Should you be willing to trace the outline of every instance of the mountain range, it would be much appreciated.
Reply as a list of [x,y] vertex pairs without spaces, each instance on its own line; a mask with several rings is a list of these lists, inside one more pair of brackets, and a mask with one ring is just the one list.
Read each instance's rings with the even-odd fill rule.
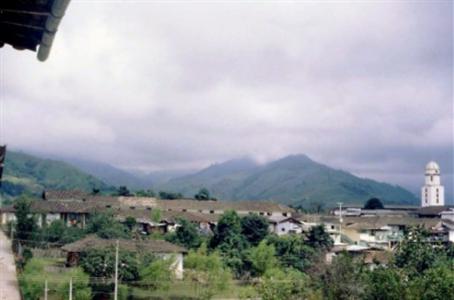
[[25,192],[38,195],[45,189],[78,189],[86,191],[91,191],[95,189],[106,191],[112,189],[112,187],[94,176],[82,171],[74,166],[62,161],[48,159],[44,159],[21,152],[8,151],[6,155],[1,190],[3,195],[7,197],[12,197],[17,196]]
[[207,188],[214,196],[224,200],[230,200],[234,201],[246,199],[255,200],[270,200],[283,203],[307,206],[312,203],[321,203],[331,206],[338,202],[351,203],[363,203],[371,197],[377,197],[389,204],[414,204],[418,201],[412,193],[398,186],[358,177],[344,171],[334,169],[314,161],[305,155],[293,155],[262,165],[257,165],[254,161],[247,159],[234,160],[211,166],[194,174],[172,179],[158,188],[178,192],[187,195],[193,195],[202,187]]
[[7,196],[15,196],[25,191],[39,194],[44,189],[78,189],[90,191],[94,188],[104,191],[112,191],[114,186],[127,185],[131,190],[152,188],[156,191],[178,192],[187,197],[192,197],[202,188],[207,188],[213,196],[221,200],[268,200],[288,204],[307,206],[313,203],[322,203],[327,206],[332,206],[338,202],[351,203],[363,203],[371,197],[377,197],[389,204],[414,204],[418,201],[415,195],[401,187],[355,176],[345,171],[334,169],[312,160],[305,155],[292,155],[264,164],[259,164],[248,158],[237,159],[215,164],[196,172],[180,171],[164,171],[145,174],[140,173],[134,174],[103,163],[71,159],[58,160],[54,159],[44,159],[20,152],[8,151],[6,158],[2,190]]

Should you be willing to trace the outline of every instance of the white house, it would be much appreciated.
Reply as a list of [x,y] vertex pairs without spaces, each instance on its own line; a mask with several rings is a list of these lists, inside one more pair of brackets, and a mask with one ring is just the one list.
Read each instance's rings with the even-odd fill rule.
[[276,220],[270,219],[270,231],[273,232],[278,235],[295,234],[301,234],[303,231],[303,224],[301,221],[291,217],[287,218],[285,218],[280,220]]

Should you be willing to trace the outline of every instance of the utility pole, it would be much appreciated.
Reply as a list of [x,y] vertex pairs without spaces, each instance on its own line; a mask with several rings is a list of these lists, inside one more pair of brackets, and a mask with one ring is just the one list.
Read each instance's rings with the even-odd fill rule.
[[72,277],[70,278],[69,291],[69,300],[72,300]]
[[114,300],[118,300],[118,272],[119,248],[119,242],[117,239],[116,244],[115,262],[115,271],[114,288]]
[[342,243],[342,238],[341,240],[342,232],[342,221],[343,223],[342,214],[342,204],[343,204],[342,202],[338,202],[339,206],[339,233],[340,239],[339,237],[339,242]]
[[44,300],[48,300],[48,282],[46,278],[45,282],[44,295]]

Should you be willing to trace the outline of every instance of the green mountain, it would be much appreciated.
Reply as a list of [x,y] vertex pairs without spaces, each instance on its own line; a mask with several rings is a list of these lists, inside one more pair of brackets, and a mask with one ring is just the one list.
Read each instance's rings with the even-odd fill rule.
[[61,161],[37,158],[37,157],[20,152],[8,151],[6,155],[1,191],[7,197],[16,196],[28,191],[33,194],[38,195],[45,189],[77,189],[89,192],[94,188],[102,190],[109,190],[110,188],[107,184],[93,176],[89,175],[70,165]]
[[145,189],[150,188],[152,184],[150,180],[147,180],[123,170],[112,166],[108,164],[92,161],[78,159],[66,158],[60,159],[79,169],[97,178],[110,185],[117,186],[126,186],[132,190]]
[[412,193],[398,186],[358,177],[344,171],[334,169],[314,161],[304,155],[293,155],[259,166],[246,159],[230,161],[222,164],[214,165],[195,174],[173,179],[158,187],[162,190],[173,191],[182,193],[186,196],[192,196],[202,187],[208,188],[213,195],[223,200],[270,200],[290,204],[301,204],[306,207],[314,203],[322,203],[327,206],[332,206],[338,202],[351,203],[363,203],[371,197],[378,197],[388,204],[415,204],[418,200]]

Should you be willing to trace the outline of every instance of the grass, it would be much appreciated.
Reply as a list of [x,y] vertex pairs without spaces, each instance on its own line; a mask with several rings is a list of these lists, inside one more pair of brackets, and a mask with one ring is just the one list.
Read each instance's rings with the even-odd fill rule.
[[[181,300],[192,299],[199,299],[204,296],[204,286],[198,286],[193,283],[185,281],[175,281],[168,290],[163,290],[151,291],[143,288],[133,287],[130,292],[133,297],[138,300],[147,299],[177,299]],[[250,297],[255,297],[257,295],[252,286],[248,286],[235,282],[230,288],[224,291],[216,293],[211,299],[240,299],[246,295]]]

